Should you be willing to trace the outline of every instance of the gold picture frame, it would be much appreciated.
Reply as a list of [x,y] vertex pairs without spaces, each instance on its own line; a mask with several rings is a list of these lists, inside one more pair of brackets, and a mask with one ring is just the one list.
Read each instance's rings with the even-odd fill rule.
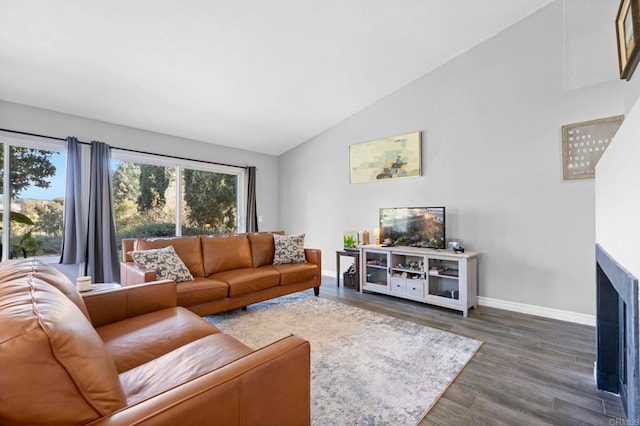
[[616,20],[616,28],[618,51],[620,78],[630,80],[640,59],[640,0],[621,0]]
[[594,120],[570,124],[562,126],[563,180],[591,179],[595,177],[595,166],[609,145],[618,130],[624,119],[622,115]]
[[375,181],[412,177],[418,177],[422,175],[422,168],[421,131],[410,133],[373,141],[356,144],[349,147],[350,161],[350,183],[354,184]]

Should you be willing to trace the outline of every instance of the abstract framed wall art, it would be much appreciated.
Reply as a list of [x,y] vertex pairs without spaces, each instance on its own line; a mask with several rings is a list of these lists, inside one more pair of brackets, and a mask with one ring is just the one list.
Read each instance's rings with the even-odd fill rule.
[[350,183],[354,184],[374,181],[413,177],[418,177],[422,175],[421,159],[422,155],[421,148],[421,132],[416,132],[353,145],[349,146],[350,162]]
[[621,0],[616,20],[616,29],[620,78],[630,80],[636,67],[640,59],[640,0]]
[[605,118],[566,125],[562,126],[563,180],[591,179],[595,177],[595,166],[605,151],[624,120],[624,115]]

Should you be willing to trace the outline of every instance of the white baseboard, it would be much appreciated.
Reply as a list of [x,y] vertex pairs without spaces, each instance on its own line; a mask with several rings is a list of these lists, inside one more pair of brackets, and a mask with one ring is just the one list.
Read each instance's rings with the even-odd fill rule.
[[[591,315],[545,307],[514,302],[504,300],[478,296],[478,304],[484,306],[543,317],[591,326],[596,326],[596,319],[595,315]],[[322,275],[328,276],[332,278],[336,278],[336,272],[329,270],[322,270]]]
[[596,316],[585,314],[526,304],[478,296],[478,305],[511,311],[559,320],[592,326],[596,326]]
[[323,269],[320,275],[327,276],[334,278],[336,277],[336,271],[326,270]]

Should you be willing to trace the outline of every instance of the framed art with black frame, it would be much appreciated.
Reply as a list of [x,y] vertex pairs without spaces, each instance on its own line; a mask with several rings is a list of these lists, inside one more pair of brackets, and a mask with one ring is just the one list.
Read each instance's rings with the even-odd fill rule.
[[630,80],[640,59],[640,0],[621,0],[616,21],[616,27],[620,76],[621,79]]

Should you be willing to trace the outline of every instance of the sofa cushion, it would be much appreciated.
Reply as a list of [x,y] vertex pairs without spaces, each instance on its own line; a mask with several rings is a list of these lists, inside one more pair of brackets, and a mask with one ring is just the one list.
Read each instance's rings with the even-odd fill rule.
[[178,305],[186,307],[209,302],[226,298],[229,292],[229,288],[228,284],[222,281],[205,278],[195,278],[194,281],[179,283],[177,287],[177,301]]
[[275,250],[273,264],[304,263],[306,262],[306,257],[304,251],[304,240],[305,234],[298,235],[273,235]]
[[250,244],[246,234],[241,234],[237,235],[227,235],[201,236],[205,276],[209,277],[212,274],[225,271],[252,267],[252,261]]
[[177,254],[171,245],[166,248],[137,251],[130,251],[129,254],[136,264],[147,269],[152,269],[156,271],[156,280],[171,280],[177,282],[192,281],[194,278],[184,263]]
[[176,252],[194,277],[205,277],[202,256],[202,251],[199,236],[191,236],[187,237],[146,238],[137,239],[134,249],[137,251],[164,248],[169,246],[173,246]]
[[298,263],[294,264],[273,265],[272,268],[278,271],[280,275],[280,284],[283,285],[297,284],[312,279],[318,275],[318,269],[317,265],[309,263]]
[[208,278],[210,278],[226,282],[229,286],[229,297],[236,297],[279,285],[280,275],[277,271],[270,267],[263,267],[259,268],[247,268],[216,273]]
[[119,376],[128,399],[129,404],[134,404],[166,391],[217,369],[253,352],[252,349],[230,336],[222,333],[207,336],[189,343],[173,351],[130,370]]
[[251,250],[253,265],[253,267],[259,267],[273,264],[274,254],[275,250],[273,234],[283,235],[285,232],[279,231],[277,232],[267,232],[251,233],[247,234],[251,246]]
[[[100,338],[81,310],[60,291],[48,283],[34,276],[23,276],[9,281],[5,280],[0,287],[0,311],[2,319],[0,330],[0,366],[0,418],[8,424],[70,424],[87,423],[121,408],[127,404],[113,361]],[[39,398],[39,394],[45,394],[47,398]],[[34,383],[38,385],[34,393]]]
[[103,326],[96,329],[111,355],[119,373],[141,365],[155,358],[202,337],[221,332],[215,326],[202,320],[199,316],[183,308],[178,307],[163,309]]

